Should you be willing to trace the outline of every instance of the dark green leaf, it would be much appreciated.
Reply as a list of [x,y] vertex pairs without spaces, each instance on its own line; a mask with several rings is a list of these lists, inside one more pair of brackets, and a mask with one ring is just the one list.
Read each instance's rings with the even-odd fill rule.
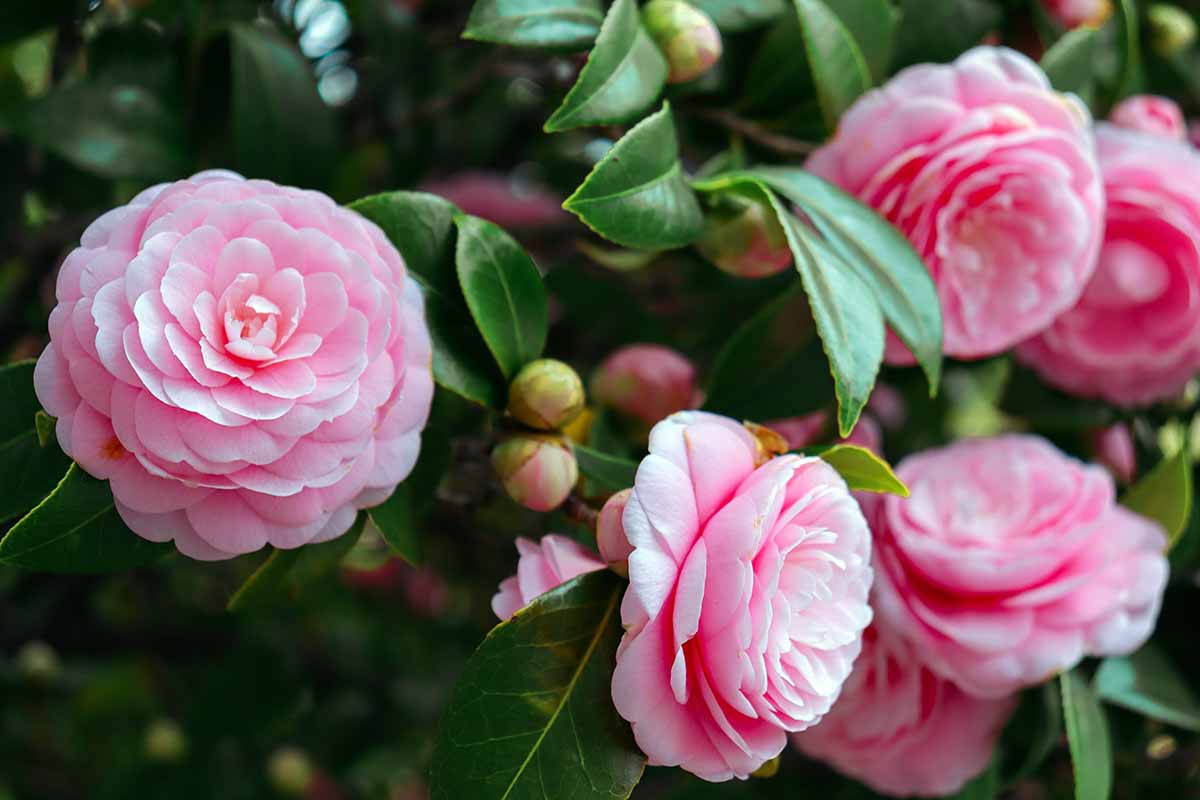
[[332,111],[318,96],[312,66],[293,44],[269,24],[236,23],[231,28],[233,132],[237,165],[244,174],[302,186],[322,186],[336,155],[336,134]]
[[1000,7],[991,0],[899,0],[900,21],[897,36],[897,49],[893,66],[897,68],[921,62],[948,62],[978,43],[982,38],[1000,24],[1003,16]]
[[433,370],[436,381],[442,386],[472,401],[488,407],[503,408],[506,396],[506,385],[476,328],[459,286],[454,260],[455,244],[453,217],[458,211],[452,204],[432,194],[398,191],[365,197],[352,203],[349,207],[376,223],[402,254],[407,265],[424,290],[426,314],[434,349]]
[[[1018,721],[1008,726],[1005,736],[1016,736],[1025,755],[1011,780],[1014,783],[1033,774],[1058,746],[1063,734],[1063,709],[1057,682],[1049,681],[1026,693],[1022,703],[1017,712]],[[1023,725],[1019,721],[1024,711],[1033,708],[1033,718]],[[1030,737],[1029,731],[1035,732]]]
[[806,52],[827,130],[835,130],[842,113],[864,92],[873,85],[870,70],[858,44],[841,20],[823,0],[794,0],[800,20]]
[[1118,50],[1117,68],[1109,93],[1108,104],[1110,108],[1126,96],[1135,92],[1141,67],[1139,36],[1138,8],[1135,0],[1114,0],[1115,11],[1112,24],[1116,26],[1118,34],[1117,46]]
[[1181,449],[1175,456],[1165,459],[1130,488],[1121,499],[1122,505],[1159,523],[1168,535],[1169,543],[1168,548],[1173,547],[1187,527],[1192,500],[1192,474],[1186,451]]
[[902,497],[909,497],[909,489],[895,474],[888,463],[867,449],[856,445],[838,444],[826,448],[814,449],[810,451],[832,466],[846,481],[851,490],[896,494]]
[[694,193],[688,185],[680,163],[675,129],[668,104],[662,110],[646,118],[622,137],[596,166],[582,184],[563,205],[601,236],[627,247],[650,250],[663,250],[681,247],[696,239],[703,227],[702,213]]
[[967,782],[959,792],[952,796],[952,800],[994,800],[1000,788],[999,759],[994,756],[982,772]]
[[837,15],[851,35],[868,65],[873,83],[879,83],[887,76],[895,46],[900,14],[889,0],[826,0],[827,4]]
[[73,0],[39,0],[32,2],[19,1],[5,3],[3,12],[0,16],[0,45],[20,39],[44,29],[56,26],[60,21],[76,16],[79,4]]
[[0,483],[0,522],[25,513],[55,489],[70,465],[70,460],[61,452],[54,437],[52,420],[47,441],[42,445],[39,415],[46,416],[40,409],[33,386],[34,361],[22,361],[0,367],[0,446],[0,475],[5,476]]
[[1094,55],[1099,30],[1086,26],[1081,26],[1066,33],[1047,49],[1040,62],[1053,86],[1060,91],[1082,94],[1086,92],[1093,80]]
[[1148,644],[1130,657],[1109,657],[1103,661],[1094,678],[1094,690],[1100,699],[1166,723],[1194,732],[1200,732],[1200,703],[1162,652]]
[[367,511],[371,520],[394,552],[410,564],[417,565],[421,560],[421,546],[415,523],[411,490],[407,484],[401,484],[387,501]]
[[54,491],[11,529],[0,542],[0,562],[29,570],[68,573],[96,573],[126,569],[149,563],[173,549],[169,543],[154,543],[137,536],[125,526],[115,509],[108,483],[92,477],[73,463]]
[[608,491],[618,491],[633,486],[638,464],[626,458],[605,453],[580,444],[573,444],[574,449],[580,472]]
[[787,10],[785,0],[690,0],[691,4],[705,12],[723,32],[738,32],[751,29],[767,22],[779,16]]
[[300,554],[300,548],[286,550],[273,549],[266,559],[236,592],[230,599],[227,605],[229,611],[243,611],[267,606],[273,603],[283,591],[283,586],[287,576]]
[[590,125],[621,124],[637,117],[654,103],[665,85],[668,69],[664,56],[642,26],[636,0],[615,0],[604,20],[594,46],[576,82],[559,107],[546,122],[544,128],[549,133]]
[[1111,792],[1113,773],[1112,750],[1107,720],[1104,712],[1092,690],[1076,670],[1060,675],[1063,710],[1075,781],[1075,800],[1107,800]]
[[600,0],[476,0],[463,33],[464,38],[515,46],[577,48],[585,47],[595,39],[604,16]]
[[624,583],[607,571],[585,574],[543,595],[512,618],[496,627],[469,659],[443,719],[433,756],[431,791],[432,800],[546,800],[551,797],[578,800],[619,800],[628,796],[640,778],[645,760],[634,744],[627,724],[618,716],[612,704],[610,684],[616,648],[622,634],[618,607]]
[[455,258],[459,283],[472,317],[505,377],[510,379],[521,367],[540,356],[545,344],[548,326],[548,309],[546,292],[536,265],[520,245],[499,226],[477,217],[459,214],[454,220],[458,233]]

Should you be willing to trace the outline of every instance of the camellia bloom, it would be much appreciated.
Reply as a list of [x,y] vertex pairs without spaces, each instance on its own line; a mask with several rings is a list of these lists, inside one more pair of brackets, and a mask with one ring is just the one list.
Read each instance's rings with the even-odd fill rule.
[[1085,25],[1098,28],[1104,24],[1112,14],[1112,0],[1043,0],[1043,5],[1048,15],[1067,28],[1074,28]]
[[[1076,302],[1095,267],[1103,226],[1103,195],[1089,130],[1090,114],[1076,97],[1055,92],[1041,69],[1024,55],[1005,48],[977,47],[948,65],[918,65],[902,71],[887,84],[862,96],[840,120],[836,136],[811,156],[806,168],[845,189],[895,223],[922,256],[936,285],[943,312],[945,353],[962,358],[979,358],[997,353],[1040,331]],[[912,355],[891,335],[887,352],[890,363],[912,363]]]
[[732,420],[703,412],[680,412],[662,421],[651,431],[648,456],[641,462],[622,520],[632,551],[628,559],[630,585],[621,608],[626,632],[618,651],[611,692],[618,712],[632,724],[634,736],[652,765],[679,766],[709,781],[747,776],[786,747],[787,734],[812,726],[829,710],[860,649],[862,632],[870,621],[870,533],[842,478],[820,459],[786,455],[755,463],[760,452],[753,434]]
[[1170,98],[1152,95],[1135,95],[1119,103],[1112,111],[1109,116],[1110,121],[1117,126],[1163,136],[1183,142],[1188,136],[1187,125],[1181,108]]
[[596,399],[622,413],[651,425],[675,412],[687,409],[699,403],[694,368],[685,356],[667,347],[648,344],[634,344],[622,348],[609,355],[594,373],[591,384],[592,394]]
[[837,702],[822,723],[792,737],[798,749],[885,794],[900,796],[946,796],[958,792],[966,782],[984,769],[992,757],[997,739],[1015,708],[1016,696],[995,699],[975,698],[932,672],[921,662],[920,653],[908,642],[875,624],[865,632],[863,649]]
[[520,555],[517,574],[504,580],[492,600],[492,608],[497,617],[505,621],[538,596],[580,575],[605,568],[605,564],[594,553],[573,540],[557,534],[549,534],[536,543],[523,537],[516,540],[516,546]]
[[151,541],[173,540],[181,553],[198,559],[221,559],[270,545],[284,549],[337,537],[351,526],[357,509],[382,502],[409,473],[416,460],[432,396],[431,353],[420,294],[401,257],[377,226],[320,194],[218,171],[151,188],[92,223],[60,270],[48,344],[34,371],[38,398],[57,421],[58,442],[88,473],[110,481],[117,510],[132,530]]
[[1022,346],[1017,353],[1046,381],[1066,391],[1126,406],[1146,405],[1179,393],[1200,370],[1200,154],[1186,144],[1102,124],[1097,127],[1097,143],[1108,199],[1105,238],[1097,271],[1078,303],[1041,334]]
[[911,491],[909,499],[877,495],[864,499],[864,511],[875,535],[876,567],[874,606],[880,622],[912,642],[933,670],[970,693],[999,698],[1070,668],[1086,655],[1126,654],[1141,646],[1153,629],[1167,577],[1166,537],[1158,525],[1115,504],[1113,481],[1103,468],[1072,460],[1038,437],[1013,435],[964,441],[905,458],[895,470]]

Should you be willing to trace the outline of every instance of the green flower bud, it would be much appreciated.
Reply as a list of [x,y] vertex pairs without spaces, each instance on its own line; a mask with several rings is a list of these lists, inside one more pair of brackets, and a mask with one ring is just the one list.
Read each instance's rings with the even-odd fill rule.
[[61,664],[57,652],[48,644],[38,639],[27,643],[19,650],[16,656],[16,666],[19,673],[28,680],[36,683],[47,684],[53,682],[61,672]]
[[666,58],[669,66],[668,83],[684,83],[695,79],[707,71],[720,57],[722,50],[721,38],[715,23],[707,14],[682,0],[652,0],[642,9],[642,18],[645,29],[655,41]]
[[1176,6],[1163,3],[1156,3],[1149,6],[1146,13],[1150,31],[1150,39],[1155,52],[1164,57],[1172,57],[1191,46],[1195,42],[1197,35],[1197,25],[1191,14]]
[[167,718],[154,720],[147,728],[144,735],[144,747],[147,757],[154,761],[171,763],[181,761],[187,754],[188,742],[183,730],[174,720]]
[[552,359],[539,359],[528,364],[520,370],[509,386],[508,401],[508,413],[523,424],[539,430],[558,430],[575,419],[584,408],[585,396],[583,384],[580,377],[568,364]]
[[706,215],[704,231],[695,245],[702,256],[727,273],[746,278],[766,277],[784,271],[792,262],[792,256],[783,230],[774,213],[758,202],[729,197]]
[[279,748],[270,756],[267,766],[267,773],[273,787],[282,794],[293,796],[302,796],[307,792],[315,777],[315,770],[306,753],[299,748],[288,746]]
[[570,445],[560,437],[537,434],[521,434],[509,438],[494,449],[491,458],[494,467],[507,492],[513,500],[531,510],[543,512],[556,508],[565,501],[578,479],[578,465]]

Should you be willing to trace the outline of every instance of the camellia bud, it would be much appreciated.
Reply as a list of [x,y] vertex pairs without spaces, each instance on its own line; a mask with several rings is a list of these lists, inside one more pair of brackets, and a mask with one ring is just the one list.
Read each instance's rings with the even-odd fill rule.
[[1197,27],[1194,18],[1186,11],[1176,6],[1163,3],[1156,3],[1149,6],[1146,13],[1150,32],[1150,40],[1155,52],[1164,57],[1172,57],[1193,44],[1197,36]]
[[651,425],[675,412],[700,405],[694,368],[687,358],[672,349],[653,344],[633,344],[622,348],[609,355],[598,367],[591,380],[591,390],[595,399],[621,413]]
[[785,234],[775,215],[760,202],[730,198],[706,215],[703,233],[695,245],[702,256],[727,273],[744,278],[761,278],[776,274],[788,268],[793,261]]
[[267,773],[273,787],[282,794],[293,796],[302,796],[308,791],[315,778],[315,770],[306,753],[298,748],[289,746],[277,749],[270,757],[267,766]]
[[507,492],[514,501],[534,511],[548,511],[557,507],[565,501],[578,479],[578,468],[575,456],[569,444],[561,438],[547,435],[523,434],[509,438],[494,449],[491,457],[493,465]]
[[668,83],[684,83],[695,79],[707,71],[720,57],[722,50],[721,38],[715,23],[707,14],[683,0],[652,0],[643,7],[642,18],[645,29],[653,38],[665,56],[669,67]]
[[27,643],[16,654],[16,666],[19,673],[28,680],[38,683],[49,683],[56,679],[61,670],[60,660],[56,651],[48,644],[38,639]]
[[596,540],[601,557],[606,561],[612,570],[624,576],[628,574],[627,560],[633,549],[626,536],[623,524],[623,514],[632,490],[625,489],[610,497],[600,511],[596,525]]
[[539,359],[528,364],[519,371],[509,386],[508,401],[508,413],[520,422],[533,428],[544,430],[558,430],[576,418],[584,408],[585,398],[583,383],[579,376],[569,365],[555,359]]
[[177,762],[183,759],[187,753],[187,739],[181,727],[174,720],[167,718],[162,718],[152,722],[147,728],[144,737],[144,747],[147,757],[151,760],[161,762]]
[[1136,449],[1132,434],[1128,425],[1120,423],[1103,428],[1093,429],[1090,434],[1091,448],[1095,459],[1109,470],[1119,482],[1130,485],[1136,475]]

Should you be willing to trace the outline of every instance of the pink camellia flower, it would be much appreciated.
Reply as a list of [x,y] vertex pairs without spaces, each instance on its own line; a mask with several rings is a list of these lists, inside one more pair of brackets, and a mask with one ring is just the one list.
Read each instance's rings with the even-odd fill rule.
[[[963,359],[993,355],[1038,332],[1076,302],[1095,267],[1103,225],[1103,195],[1089,130],[1090,114],[1076,97],[1055,92],[1041,69],[1026,57],[1010,49],[982,46],[970,50],[950,65],[918,65],[904,70],[883,87],[863,95],[840,120],[836,136],[812,155],[805,167],[850,192],[894,223],[907,237],[924,260],[937,288],[943,312],[945,353]],[[912,355],[891,335],[887,353],[889,363],[912,363]]]
[[1048,15],[1064,27],[1072,29],[1084,25],[1098,28],[1106,22],[1112,13],[1112,0],[1043,0],[1043,5]]
[[908,642],[876,624],[865,631],[863,649],[837,702],[822,723],[792,737],[796,747],[810,757],[827,762],[836,769],[882,793],[897,796],[946,796],[958,792],[966,781],[987,767],[1000,734],[1016,706],[1015,695],[999,699],[976,698],[931,672],[920,660],[920,653]]
[[88,473],[110,481],[117,511],[132,530],[151,541],[173,540],[179,551],[195,559],[222,559],[265,546],[289,548],[337,537],[351,526],[357,509],[382,502],[414,466],[432,397],[431,352],[419,289],[406,275],[404,260],[376,226],[321,194],[216,171],[152,188],[93,222],[60,270],[48,344],[34,371],[38,398],[57,421],[58,442]]
[[1049,383],[1066,391],[1126,406],[1147,405],[1179,393],[1200,370],[1200,154],[1184,143],[1102,124],[1097,126],[1097,145],[1108,198],[1105,236],[1099,267],[1078,303],[1043,333],[1021,346],[1017,354]]
[[1182,110],[1174,101],[1168,98],[1154,95],[1135,95],[1119,103],[1110,113],[1109,120],[1119,127],[1155,134],[1179,141],[1185,141],[1188,135],[1187,126]]
[[534,228],[561,224],[569,218],[561,207],[561,200],[540,187],[522,182],[501,173],[474,171],[466,171],[421,185],[421,190],[438,195],[453,203],[466,213],[480,217],[506,228]]
[[633,549],[628,560],[630,585],[621,608],[626,633],[618,651],[611,692],[618,712],[632,724],[635,739],[652,765],[679,766],[711,782],[747,776],[785,747],[788,733],[806,729],[828,712],[859,651],[862,632],[870,621],[870,535],[858,506],[840,476],[820,459],[786,455],[755,463],[760,450],[753,435],[733,420],[703,412],[677,412],[655,426],[623,515],[624,530]]
[[522,537],[515,541],[520,555],[517,574],[502,581],[491,605],[494,612],[501,620],[506,620],[537,597],[580,575],[606,568],[605,564],[594,553],[573,540],[557,534],[548,534],[537,543]]
[[591,383],[592,395],[598,400],[622,413],[651,425],[675,412],[693,407],[699,400],[694,367],[685,356],[667,347],[648,344],[634,344],[619,349],[605,359],[594,374]]
[[964,441],[905,458],[895,470],[911,491],[910,498],[876,495],[864,499],[864,511],[875,535],[876,565],[874,607],[881,623],[909,639],[934,671],[972,694],[999,698],[1071,667],[1086,655],[1128,654],[1141,645],[1153,630],[1167,576],[1164,531],[1156,524],[1115,504],[1112,478],[1100,467],[1076,462],[1036,436],[1012,435]]
[[1119,482],[1126,484],[1131,483],[1136,475],[1136,450],[1134,440],[1129,426],[1123,422],[1092,431],[1090,439],[1093,453],[1096,460],[1107,468]]

